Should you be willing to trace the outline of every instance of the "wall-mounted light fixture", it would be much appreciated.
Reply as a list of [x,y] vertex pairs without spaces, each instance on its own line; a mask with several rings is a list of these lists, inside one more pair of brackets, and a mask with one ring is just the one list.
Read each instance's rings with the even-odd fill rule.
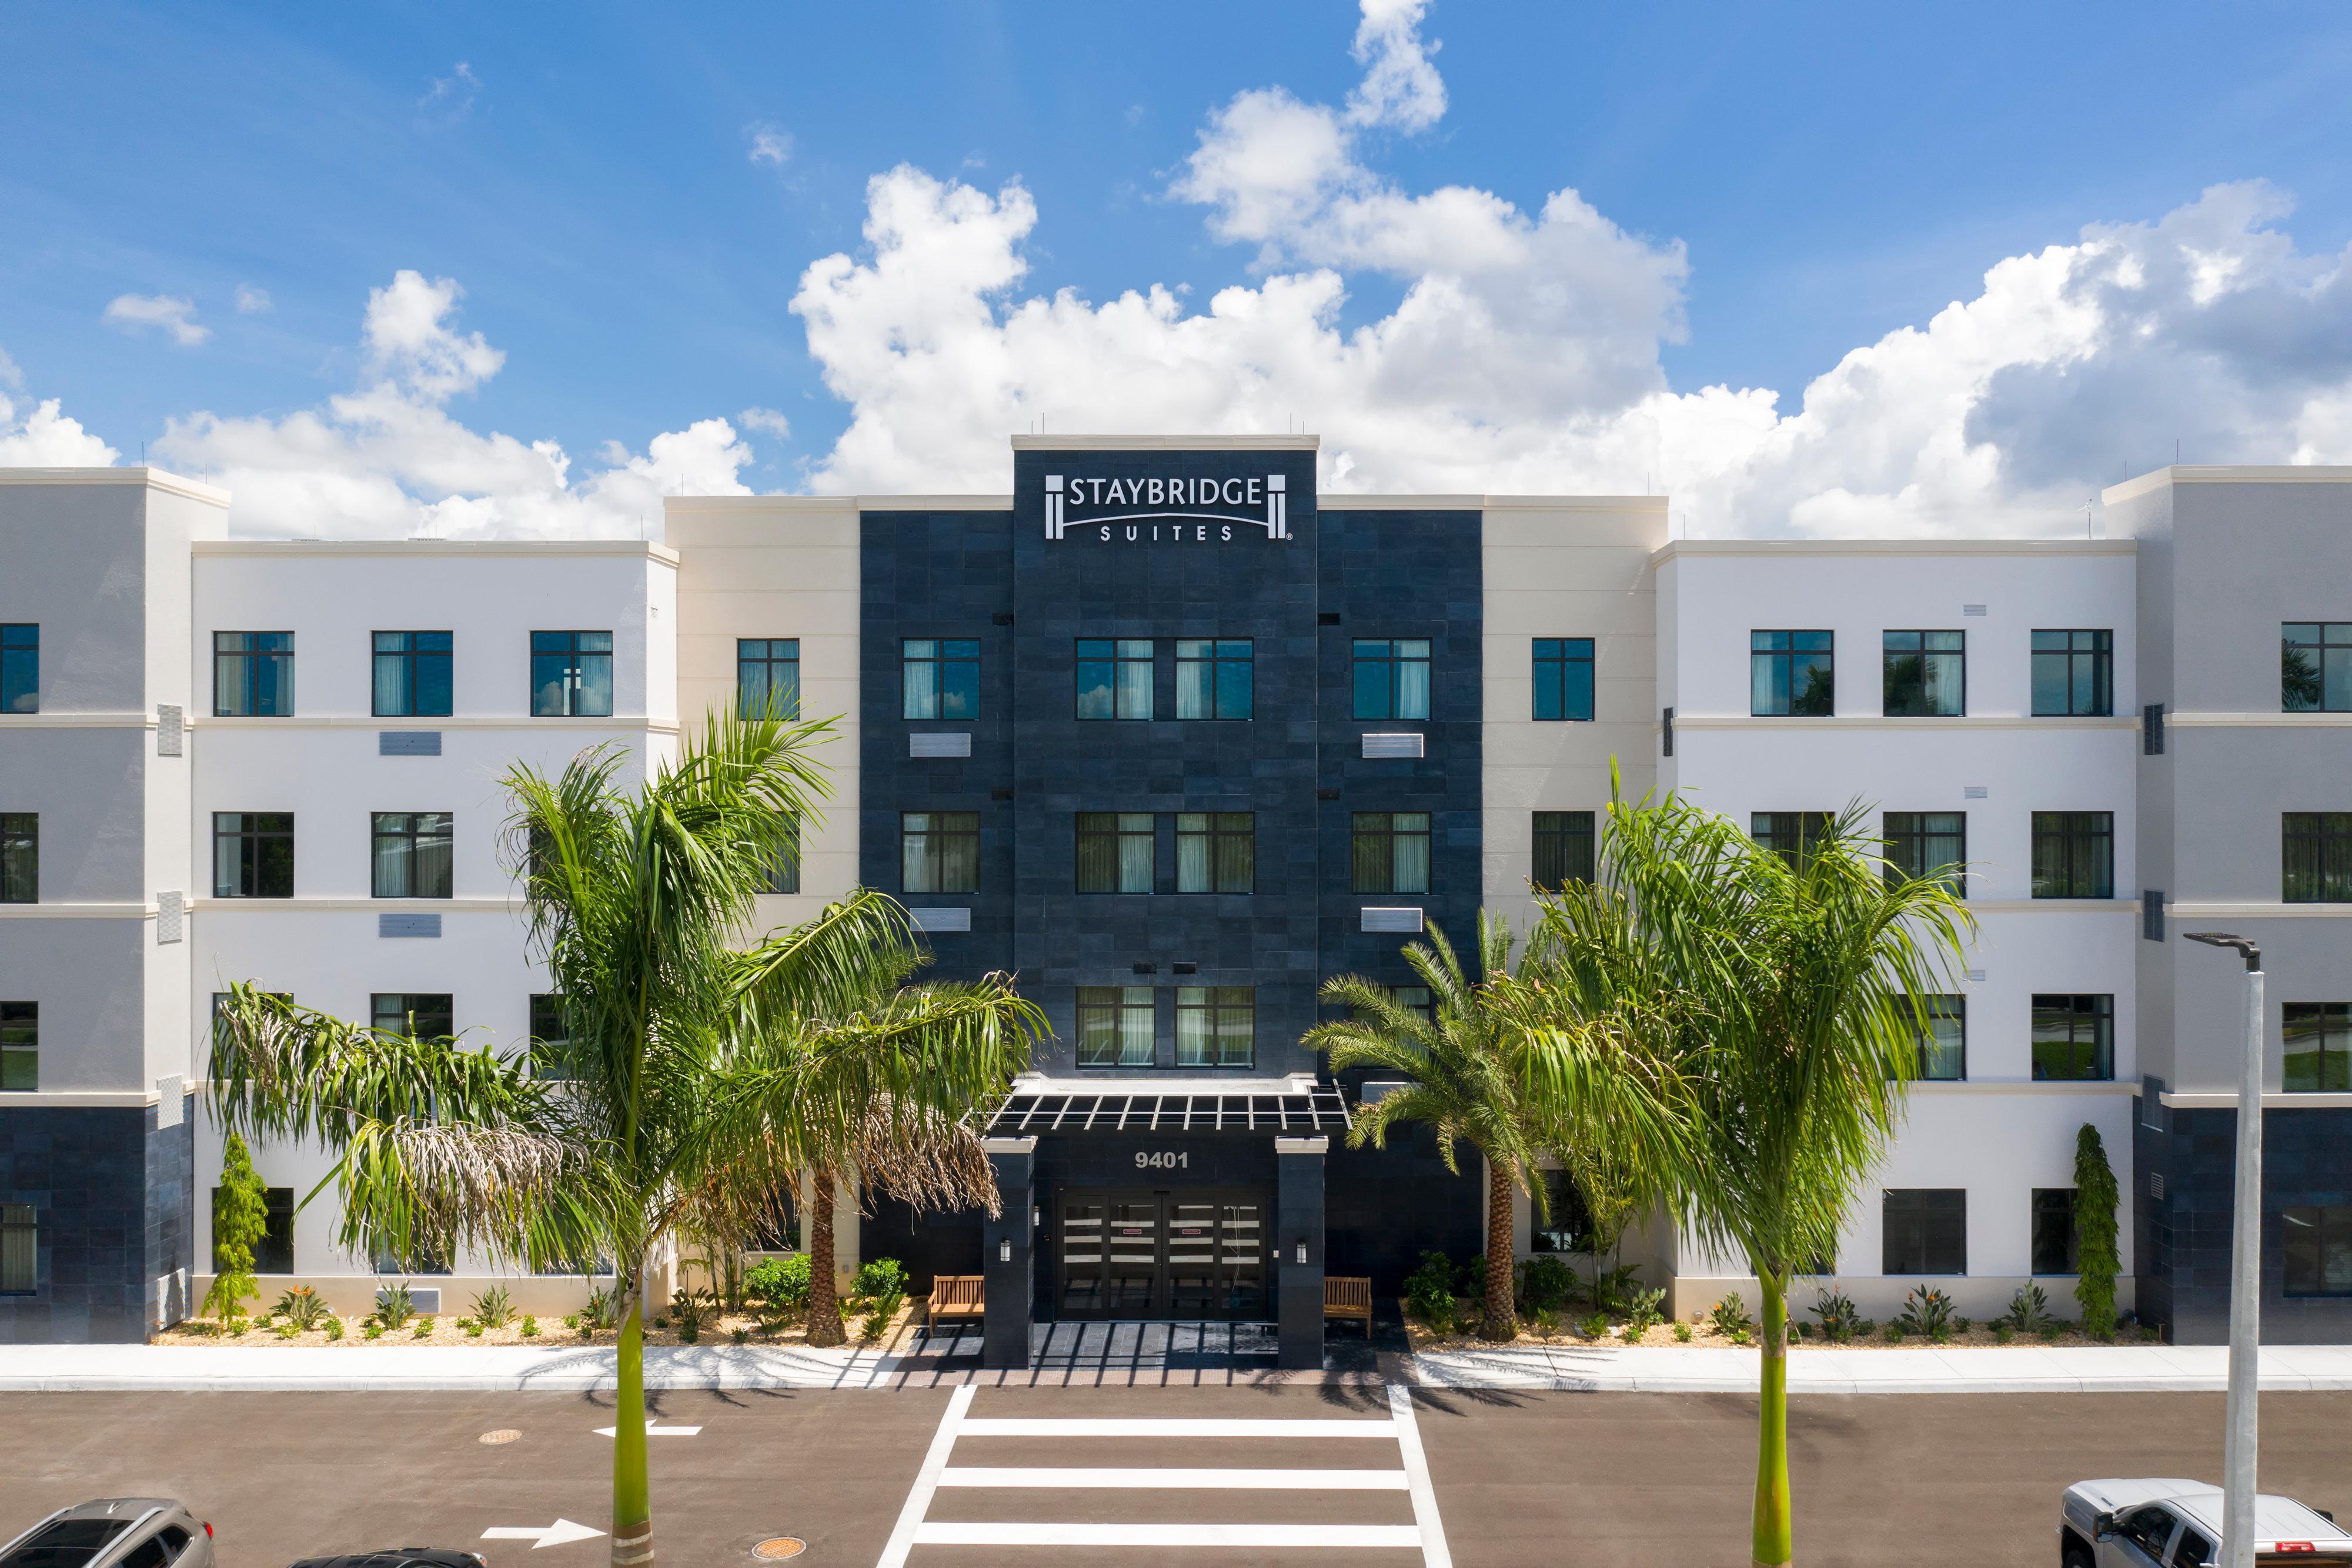
[[1295,1263],[1304,1266],[1307,1261],[1307,1242],[1302,1238],[1295,1243]]
[[1033,1206],[1033,1228],[1042,1225],[1042,1208],[1036,1206]]
[[1010,1263],[1013,1258],[1013,1250],[1009,1238],[1000,1239],[998,1257],[1001,1263]]

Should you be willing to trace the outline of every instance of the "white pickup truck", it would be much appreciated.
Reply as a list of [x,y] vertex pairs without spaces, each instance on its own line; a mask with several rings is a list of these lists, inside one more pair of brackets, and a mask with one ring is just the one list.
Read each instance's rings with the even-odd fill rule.
[[[2059,1533],[2062,1568],[2200,1568],[2217,1563],[2224,1506],[2221,1490],[2200,1482],[2176,1479],[2094,1479],[2072,1486],[2063,1496]],[[2352,1568],[2352,1539],[2328,1515],[2288,1498],[2265,1495],[2256,1500],[2256,1560],[2260,1564],[2315,1568]]]

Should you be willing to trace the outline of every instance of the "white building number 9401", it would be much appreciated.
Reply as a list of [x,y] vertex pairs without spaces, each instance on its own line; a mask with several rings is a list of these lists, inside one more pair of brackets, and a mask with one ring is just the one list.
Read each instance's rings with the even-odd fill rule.
[[1189,1154],[1184,1152],[1150,1152],[1138,1151],[1134,1156],[1135,1166],[1139,1169],[1186,1169],[1189,1164]]

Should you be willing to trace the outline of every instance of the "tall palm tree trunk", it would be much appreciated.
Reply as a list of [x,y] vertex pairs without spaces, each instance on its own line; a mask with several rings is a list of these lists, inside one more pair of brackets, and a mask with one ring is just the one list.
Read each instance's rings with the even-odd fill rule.
[[1761,1307],[1760,1393],[1758,1467],[1752,1514],[1752,1562],[1759,1568],[1778,1568],[1791,1562],[1793,1549],[1787,1443],[1787,1312],[1784,1278],[1759,1271]]
[[1507,1341],[1516,1337],[1513,1256],[1515,1237],[1512,1208],[1513,1178],[1508,1166],[1491,1158],[1487,1160],[1487,1230],[1485,1260],[1485,1297],[1481,1325],[1483,1334],[1489,1339]]
[[806,1342],[813,1346],[836,1346],[846,1343],[835,1279],[835,1205],[836,1182],[831,1169],[820,1166],[812,1173],[812,1201],[809,1213],[808,1246],[811,1266],[810,1289],[806,1322]]
[[655,1560],[652,1536],[643,1357],[643,1308],[637,1281],[631,1278],[625,1294],[627,1308],[618,1343],[614,1461],[612,1546],[610,1563],[616,1568],[637,1568]]

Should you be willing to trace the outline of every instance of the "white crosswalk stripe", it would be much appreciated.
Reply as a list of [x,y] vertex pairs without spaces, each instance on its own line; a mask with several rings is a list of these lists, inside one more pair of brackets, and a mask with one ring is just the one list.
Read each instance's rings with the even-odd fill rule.
[[[1171,1418],[971,1417],[969,1413],[975,1390],[968,1385],[954,1391],[877,1567],[904,1568],[916,1547],[1099,1547],[1104,1548],[1419,1549],[1424,1568],[1452,1568],[1408,1389],[1388,1389],[1389,1418]],[[1213,1520],[1161,1522],[931,1520],[928,1516],[939,1490],[1003,1490],[1083,1494],[1144,1490],[1402,1492],[1410,1498],[1413,1524],[1231,1522]],[[1370,1440],[1396,1443],[1400,1461],[1395,1469],[1240,1469],[1162,1467],[953,1466],[949,1462],[958,1441],[965,1437],[1240,1439],[1281,1441]],[[950,1561],[933,1552],[924,1561]]]

